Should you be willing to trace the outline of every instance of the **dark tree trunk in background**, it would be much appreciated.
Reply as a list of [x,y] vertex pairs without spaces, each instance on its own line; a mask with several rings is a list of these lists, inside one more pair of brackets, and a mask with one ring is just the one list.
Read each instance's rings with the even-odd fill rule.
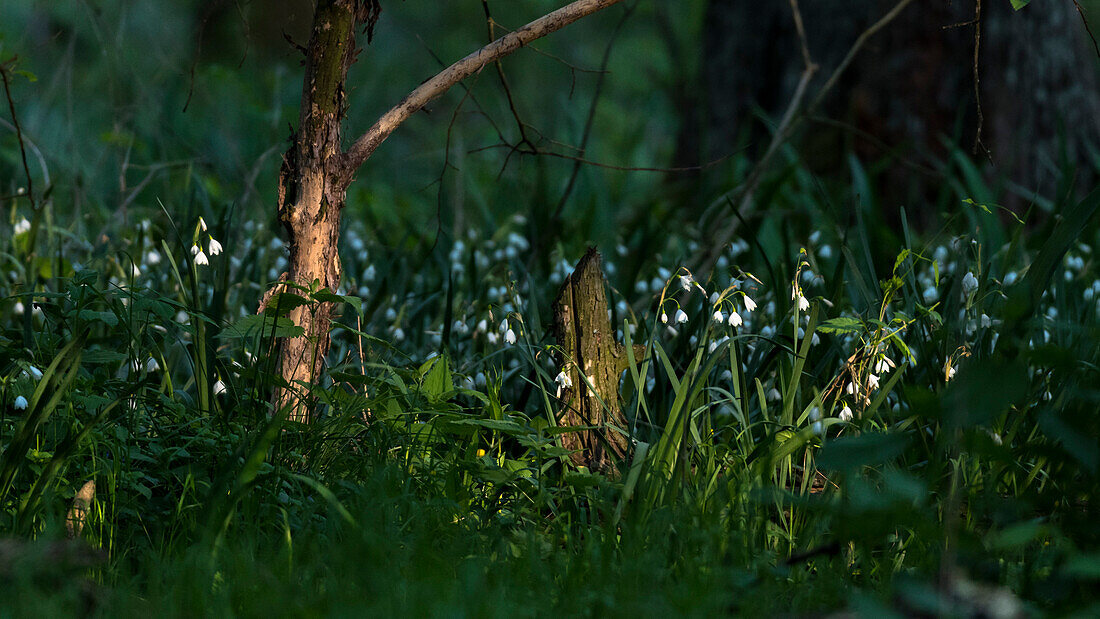
[[[1097,89],[1098,59],[1071,1],[1033,3],[1021,11],[1013,11],[1008,0],[985,0],[982,4],[979,74],[984,126],[981,139],[996,167],[995,173],[1041,195],[1052,195],[1063,155],[1089,177],[1092,166],[1086,144],[1096,144],[1100,131],[1100,93]],[[913,4],[881,32],[872,37],[818,112],[852,126],[842,131],[814,123],[804,133],[810,164],[841,161],[848,144],[867,162],[887,155],[884,147],[913,147],[921,163],[945,158],[945,136],[969,151],[977,128],[973,73],[974,31],[974,2],[936,0]],[[706,24],[704,78],[708,93],[705,148],[710,156],[729,153],[746,134],[763,147],[767,135],[751,113],[756,105],[773,117],[784,111],[804,66],[788,2],[755,3],[738,0],[711,0]],[[811,54],[822,67],[810,89],[810,98],[837,66],[855,39],[895,4],[884,0],[852,0],[844,3],[804,0],[800,4]],[[895,201],[931,193],[943,182],[895,165],[883,183]]]
[[[563,447],[574,451],[571,457],[575,464],[587,466],[594,471],[615,474],[616,462],[624,459],[629,451],[628,426],[619,404],[619,380],[628,363],[625,348],[615,340],[615,332],[609,320],[606,286],[601,266],[601,257],[595,248],[590,248],[563,284],[553,306],[553,311],[557,341],[563,353],[558,365],[569,376],[572,386],[558,394],[564,406],[559,422],[563,426],[586,426],[591,428],[561,435]],[[581,378],[582,370],[588,382]]]

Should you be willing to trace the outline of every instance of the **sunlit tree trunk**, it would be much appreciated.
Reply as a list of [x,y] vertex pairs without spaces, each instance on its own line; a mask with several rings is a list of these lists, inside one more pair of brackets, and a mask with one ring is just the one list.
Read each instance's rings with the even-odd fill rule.
[[[288,234],[290,255],[286,280],[313,290],[327,288],[335,292],[340,285],[341,271],[337,250],[341,211],[345,201],[346,181],[343,172],[341,141],[341,123],[344,111],[344,86],[348,70],[355,58],[355,33],[359,25],[374,18],[368,2],[353,0],[319,0],[307,49],[298,133],[293,136],[293,143],[285,156],[280,173],[278,215]],[[278,349],[278,373],[289,384],[277,392],[277,405],[290,407],[289,419],[307,422],[309,407],[299,391],[315,382],[321,371],[329,346],[329,328],[334,309],[332,302],[299,306],[290,312],[289,319],[306,330],[304,336],[282,339]]]
[[[262,312],[280,291],[309,296],[297,288],[338,290],[341,272],[337,249],[341,213],[347,188],[359,167],[372,155],[375,149],[405,120],[460,81],[528,43],[622,0],[577,0],[539,18],[472,53],[422,83],[353,142],[346,152],[341,150],[341,123],[344,112],[344,87],[348,70],[356,59],[356,32],[364,26],[369,40],[380,9],[378,0],[317,0],[307,53],[298,130],[281,166],[278,197],[278,217],[288,232],[290,254],[287,272],[279,278],[283,283],[269,291],[259,305]],[[282,339],[277,344],[277,371],[285,383],[276,391],[275,402],[293,421],[309,421],[311,407],[306,390],[318,381],[329,346],[329,328],[336,307],[325,301],[293,308],[287,316],[305,331],[302,336]]]

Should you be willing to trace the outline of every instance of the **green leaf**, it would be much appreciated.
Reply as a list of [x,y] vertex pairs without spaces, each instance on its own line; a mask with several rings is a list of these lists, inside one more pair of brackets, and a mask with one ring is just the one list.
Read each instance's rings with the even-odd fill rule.
[[281,292],[273,295],[264,310],[265,315],[274,316],[272,315],[284,316],[292,310],[298,307],[312,303],[311,300],[296,294],[287,292]]
[[821,333],[830,334],[837,334],[859,332],[863,331],[863,323],[859,320],[853,317],[839,317],[824,321],[817,326],[817,331]]
[[1015,10],[1019,10],[1029,4],[1030,0],[1010,0],[1012,6]]
[[261,334],[265,337],[283,338],[288,337],[298,337],[304,335],[304,328],[296,325],[288,318],[283,317],[273,318],[267,315],[248,315],[223,328],[218,336],[223,338],[234,339],[253,337]]
[[420,367],[419,372],[423,379],[423,392],[430,400],[435,401],[442,399],[444,395],[454,391],[453,379],[450,372],[449,365],[445,356],[439,356],[431,358]]

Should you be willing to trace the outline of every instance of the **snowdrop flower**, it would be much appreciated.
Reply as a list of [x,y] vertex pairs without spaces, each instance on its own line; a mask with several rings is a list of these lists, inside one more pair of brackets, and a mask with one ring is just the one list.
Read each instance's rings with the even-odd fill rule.
[[743,320],[741,316],[735,311],[729,315],[728,322],[729,326],[733,327],[737,327],[743,325]]
[[875,371],[880,374],[888,373],[891,369],[895,367],[895,363],[888,356],[884,355],[880,359],[875,366]]
[[159,370],[160,368],[159,364],[156,359],[150,356],[145,365],[145,370],[148,374]]
[[1011,271],[1005,275],[1003,282],[1004,286],[1009,286],[1013,284],[1018,279],[1018,275],[1015,271]]
[[225,385],[223,381],[217,380],[213,387],[213,391],[215,395],[221,395],[225,394],[227,390]]
[[667,324],[669,319],[668,318],[667,314],[663,311],[660,316],[660,321],[665,324]]
[[31,227],[31,224],[25,217],[20,219],[20,221],[16,223],[13,230],[15,235],[19,235],[29,231]]
[[867,383],[868,381],[868,387],[873,390],[879,388],[879,376],[873,373],[869,373]]
[[980,321],[982,328],[989,328],[992,324],[992,320],[986,313],[982,313],[980,317]]
[[798,301],[798,307],[800,311],[807,311],[810,306],[808,299],[800,292],[798,296],[797,303]]
[[32,365],[27,367],[26,371],[30,376],[33,380],[38,381],[43,377],[43,373],[36,367]]
[[488,329],[487,321],[485,319],[481,319],[477,324],[475,329],[475,333],[482,333],[487,331]]
[[766,396],[766,400],[772,402],[779,401],[782,397],[780,393],[777,388],[773,387],[767,392]]
[[820,338],[817,332],[814,332],[811,338],[811,346],[816,346],[821,343],[820,342]]
[[713,306],[717,302],[720,297],[719,293],[717,292],[713,292],[709,299],[709,303]]
[[846,403],[839,414],[839,419],[843,421],[847,422],[852,420],[854,416],[852,411]]
[[499,324],[499,330],[502,334],[510,330],[509,323],[507,317]]
[[208,265],[209,263],[208,259],[205,253],[201,250],[194,256],[194,262],[198,265]]
[[747,311],[751,312],[755,310],[758,304],[750,297],[746,294],[743,295],[743,300]]
[[509,345],[514,345],[516,342],[516,336],[513,330],[509,328],[504,335],[505,342]]
[[209,242],[208,251],[211,256],[219,255],[223,250],[222,245],[211,236],[209,238]]
[[200,216],[198,221],[202,231],[206,232],[208,229],[207,225],[203,218]]
[[939,293],[935,287],[931,286],[924,289],[922,294],[923,298],[926,303],[931,303],[938,300]]
[[694,281],[692,276],[689,274],[680,277],[680,284],[683,289],[690,292],[692,289]]
[[200,251],[200,249],[198,245],[197,244],[193,244],[190,250],[192,256],[196,256]]
[[491,331],[487,333],[487,340],[490,345],[495,345],[499,340],[499,335],[495,332]]
[[948,361],[945,365],[945,381],[951,380],[955,375],[958,369]]
[[561,389],[568,389],[572,387],[572,382],[570,377],[563,369],[554,379],[559,387],[559,394]]
[[23,396],[21,395],[15,398],[14,405],[15,410],[26,410],[28,406],[28,400]]
[[721,310],[716,310],[712,317],[715,323],[719,323],[720,324],[725,321],[725,317]]
[[962,287],[964,294],[968,295],[977,290],[979,284],[977,279],[972,272],[967,272],[962,281]]
[[675,321],[680,324],[688,322],[688,317],[686,313],[681,309],[677,309],[675,316]]
[[849,382],[845,388],[845,392],[849,395],[854,395],[858,393],[859,389],[858,385],[854,382]]
[[155,250],[150,250],[145,257],[145,261],[147,265],[154,266],[161,262],[161,257],[159,253]]

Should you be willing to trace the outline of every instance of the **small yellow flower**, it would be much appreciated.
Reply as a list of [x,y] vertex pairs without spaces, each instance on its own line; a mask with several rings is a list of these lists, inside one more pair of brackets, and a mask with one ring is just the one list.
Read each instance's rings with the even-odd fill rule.
[[478,449],[476,453],[477,457],[481,457],[486,455],[486,453],[487,453],[485,449]]

